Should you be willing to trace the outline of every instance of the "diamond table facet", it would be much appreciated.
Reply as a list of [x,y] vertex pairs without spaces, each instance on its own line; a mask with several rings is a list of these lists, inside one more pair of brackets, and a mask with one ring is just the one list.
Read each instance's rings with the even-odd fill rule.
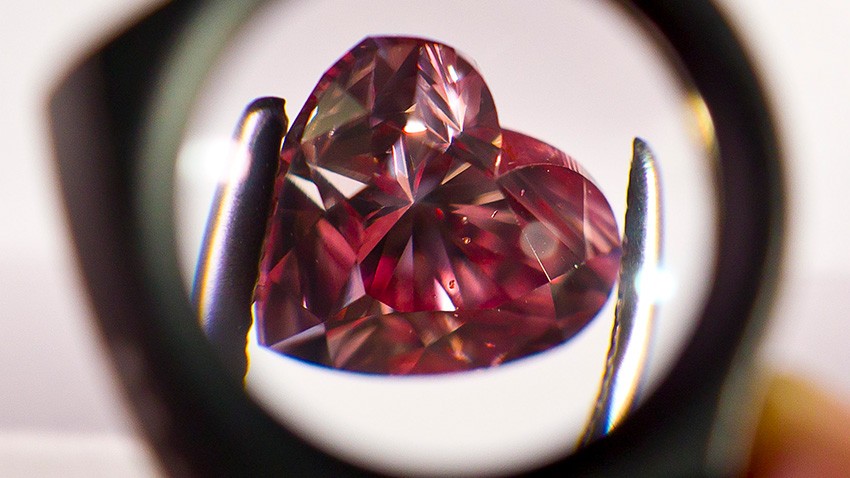
[[616,222],[607,200],[572,158],[541,141],[500,127],[492,97],[480,74],[449,46],[415,38],[369,37],[346,54],[323,76],[285,138],[255,295],[254,314],[260,343],[286,355],[339,369],[378,374],[418,374],[451,372],[493,366],[554,347],[573,336],[596,315],[610,293],[617,274],[621,249]]

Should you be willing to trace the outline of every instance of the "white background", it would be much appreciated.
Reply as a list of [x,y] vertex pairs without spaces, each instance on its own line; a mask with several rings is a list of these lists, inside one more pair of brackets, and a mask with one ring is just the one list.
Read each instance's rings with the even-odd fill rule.
[[[86,49],[151,7],[145,0],[59,2],[52,0],[28,5],[6,2],[0,8],[0,135],[5,153],[0,160],[0,338],[0,476],[152,476],[158,473],[143,444],[137,440],[108,361],[101,349],[75,269],[58,195],[46,125],[45,103],[50,88]],[[850,403],[850,376],[843,365],[850,362],[850,297],[850,253],[845,238],[850,229],[850,201],[845,191],[850,179],[850,69],[850,3],[841,0],[810,2],[751,0],[744,2],[723,1],[734,23],[739,25],[760,69],[778,116],[788,161],[790,227],[784,285],[762,355],[765,368],[792,372],[809,377]]]

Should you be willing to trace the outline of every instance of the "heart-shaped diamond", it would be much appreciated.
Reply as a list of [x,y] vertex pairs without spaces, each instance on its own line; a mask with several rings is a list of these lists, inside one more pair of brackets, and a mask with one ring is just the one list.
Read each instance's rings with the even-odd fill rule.
[[549,145],[519,133],[501,129],[490,92],[477,70],[447,45],[414,38],[380,37],[364,39],[325,73],[285,137],[255,294],[254,311],[259,342],[283,354],[339,369],[382,374],[417,374],[450,372],[493,366],[554,347],[572,337],[600,311],[616,280],[621,250],[616,222],[607,200],[573,159]]

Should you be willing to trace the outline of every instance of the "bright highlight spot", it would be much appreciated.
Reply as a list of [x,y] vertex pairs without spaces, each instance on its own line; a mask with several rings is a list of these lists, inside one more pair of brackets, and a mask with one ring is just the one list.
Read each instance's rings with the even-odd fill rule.
[[407,122],[404,128],[404,132],[410,134],[423,133],[426,129],[425,124],[420,120],[414,118],[410,118]]
[[645,268],[640,271],[636,279],[636,285],[638,296],[650,302],[665,302],[671,299],[674,295],[676,287],[676,282],[673,276],[668,270],[661,268]]

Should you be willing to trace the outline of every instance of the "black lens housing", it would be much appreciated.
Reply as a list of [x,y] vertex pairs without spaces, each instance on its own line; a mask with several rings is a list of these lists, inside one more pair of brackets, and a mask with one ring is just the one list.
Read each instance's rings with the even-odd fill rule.
[[[202,2],[189,0],[169,3],[125,31],[75,67],[54,92],[50,106],[62,190],[80,264],[101,331],[145,433],[169,472],[179,476],[371,476],[375,475],[324,453],[272,419],[246,395],[240,380],[228,372],[200,330],[178,273],[173,229],[171,180],[174,154],[183,116],[165,117],[161,105],[186,106],[226,35],[206,25],[238,25],[258,2]],[[715,474],[710,455],[718,440],[718,417],[747,369],[747,362],[776,285],[783,227],[783,187],[778,143],[765,98],[748,57],[729,24],[709,1],[635,0],[628,5],[647,20],[673,49],[703,97],[714,120],[719,153],[720,207],[716,272],[695,333],[673,369],[646,401],[609,435],[542,470],[528,472],[610,476],[698,476]],[[197,65],[181,62],[181,53],[195,49]]]

